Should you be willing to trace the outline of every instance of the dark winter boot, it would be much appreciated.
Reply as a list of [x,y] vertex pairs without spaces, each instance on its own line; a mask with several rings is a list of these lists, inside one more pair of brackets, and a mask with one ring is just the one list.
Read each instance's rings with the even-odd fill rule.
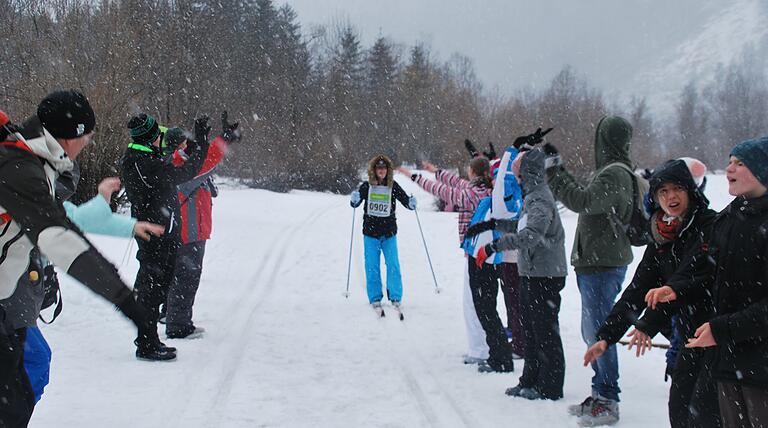
[[197,339],[202,337],[205,331],[202,327],[189,326],[185,326],[180,328],[171,328],[167,327],[166,332],[166,336],[170,339]]
[[149,361],[170,361],[176,359],[176,352],[170,350],[171,348],[162,346],[158,343],[143,344],[136,341],[137,348],[136,353],[136,358],[140,360]]

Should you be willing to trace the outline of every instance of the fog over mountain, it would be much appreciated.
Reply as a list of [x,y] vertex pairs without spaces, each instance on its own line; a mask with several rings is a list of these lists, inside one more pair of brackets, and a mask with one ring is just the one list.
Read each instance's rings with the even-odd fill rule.
[[710,79],[719,63],[728,63],[750,46],[761,50],[767,33],[768,3],[760,0],[677,0],[673,1],[643,0],[474,0],[288,0],[305,28],[346,19],[358,28],[363,41],[369,46],[378,35],[390,36],[394,41],[409,45],[419,41],[426,42],[443,60],[456,51],[472,58],[478,75],[487,89],[499,89],[504,95],[525,87],[539,87],[546,84],[565,64],[570,64],[593,84],[611,95],[627,96],[631,94],[648,97],[652,108],[658,112],[668,112],[681,88],[692,79],[701,79],[703,83]]

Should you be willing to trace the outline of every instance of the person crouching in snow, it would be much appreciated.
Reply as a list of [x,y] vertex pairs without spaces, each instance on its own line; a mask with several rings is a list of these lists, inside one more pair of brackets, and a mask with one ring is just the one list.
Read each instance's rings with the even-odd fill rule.
[[560,291],[564,288],[567,271],[564,241],[564,232],[555,200],[546,182],[544,153],[538,148],[518,155],[513,164],[513,170],[519,177],[523,192],[523,208],[519,220],[491,220],[489,227],[507,233],[500,238],[480,248],[475,260],[478,265],[484,264],[487,258],[497,253],[513,249],[519,249],[519,268],[521,284],[521,308],[526,351],[524,369],[518,385],[505,391],[507,395],[532,399],[547,399],[556,400],[562,398],[565,366],[563,350],[559,329]]
[[411,210],[416,210],[416,201],[414,197],[409,197],[394,179],[392,161],[384,155],[377,155],[370,160],[368,166],[368,181],[361,184],[357,191],[352,192],[350,203],[354,209],[365,200],[363,228],[367,294],[371,305],[375,308],[380,308],[383,295],[380,268],[380,256],[383,252],[387,271],[387,296],[393,306],[398,307],[402,299],[402,283],[396,239],[397,227],[395,212],[395,200],[400,201],[402,205]]

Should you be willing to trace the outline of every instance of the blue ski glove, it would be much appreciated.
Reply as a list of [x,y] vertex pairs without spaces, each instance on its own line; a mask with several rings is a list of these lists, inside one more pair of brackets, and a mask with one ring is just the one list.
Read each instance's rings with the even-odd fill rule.
[[409,199],[408,204],[408,208],[412,210],[415,210],[417,206],[417,202],[414,196],[410,196]]
[[355,207],[358,206],[361,201],[361,197],[359,191],[354,191],[351,193],[350,200],[351,204]]

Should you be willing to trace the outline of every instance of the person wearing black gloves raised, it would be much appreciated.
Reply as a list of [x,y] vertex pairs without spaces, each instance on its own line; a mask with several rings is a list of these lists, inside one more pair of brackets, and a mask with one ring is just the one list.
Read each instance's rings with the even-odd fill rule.
[[[176,263],[174,277],[168,294],[166,306],[166,333],[169,338],[199,338],[205,329],[195,326],[192,319],[194,302],[201,278],[206,242],[210,238],[212,230],[212,198],[216,196],[216,189],[213,179],[214,172],[229,150],[229,145],[241,139],[237,123],[229,123],[226,111],[221,114],[222,133],[210,143],[208,152],[201,168],[192,180],[178,186],[178,196],[181,207],[181,237],[182,245],[179,250]],[[173,165],[180,167],[188,161],[179,149],[173,155]],[[183,134],[178,133],[179,138],[186,139]]]
[[[583,340],[588,347],[596,343],[596,333],[612,308],[616,298],[622,288],[628,266],[633,258],[629,238],[622,227],[629,224],[635,204],[634,189],[637,184],[630,155],[632,127],[625,119],[617,116],[606,116],[598,123],[594,143],[596,171],[587,182],[581,182],[566,170],[556,148],[548,142],[543,148],[547,156],[546,162],[548,183],[555,197],[567,208],[579,214],[571,258],[576,275],[582,302],[581,331]],[[591,384],[591,394],[580,403],[568,407],[568,413],[576,416],[592,415],[596,419],[610,418],[618,422],[620,397],[618,359],[615,346],[610,346],[606,352],[591,365],[594,372]]]
[[[177,252],[181,245],[180,210],[177,186],[194,178],[200,169],[208,151],[208,136],[210,129],[207,115],[195,120],[195,140],[188,140],[185,152],[188,158],[182,166],[176,167],[172,162],[175,147],[163,146],[163,136],[159,126],[153,117],[142,113],[130,119],[128,126],[132,140],[121,161],[123,182],[131,205],[131,213],[133,218],[165,226],[165,234],[147,241],[137,239],[138,247],[137,258],[140,264],[134,287],[139,303],[149,310],[153,327],[157,326],[160,305],[166,301],[167,293],[173,278]],[[152,338],[138,337],[135,342],[137,358],[147,360],[171,360],[176,358],[175,349],[165,346],[155,334]],[[181,143],[184,139],[174,139],[174,143]]]
[[[653,241],[647,247],[632,280],[598,331],[597,342],[588,349],[584,357],[585,367],[605,352],[609,345],[614,345],[633,324],[637,327],[630,334],[630,347],[637,345],[638,356],[650,348],[652,337],[661,330],[668,330],[671,316],[678,315],[676,326],[681,337],[691,337],[699,325],[708,320],[712,313],[712,303],[707,292],[713,281],[714,268],[706,261],[707,255],[705,251],[716,212],[709,208],[709,202],[701,192],[685,160],[669,160],[658,168],[650,177],[650,193],[653,212],[650,224]],[[709,374],[711,369],[703,350],[682,349],[678,354],[671,373],[672,380],[669,399],[669,417],[672,428],[697,427],[720,427],[716,387]],[[648,291],[663,285],[678,289],[687,289],[701,297],[698,302],[672,307],[668,304],[646,309],[645,297]]]
[[[3,232],[0,238],[0,244],[4,249],[0,267],[0,300],[12,295],[21,275],[34,275],[28,271],[31,250],[36,246],[59,268],[116,306],[137,325],[139,339],[150,340],[158,334],[152,328],[148,312],[136,302],[131,291],[120,278],[116,268],[97,251],[80,231],[68,218],[60,200],[54,197],[55,187],[50,185],[62,174],[72,170],[74,158],[92,141],[96,120],[94,112],[85,96],[79,92],[71,90],[51,92],[38,106],[36,115],[26,121],[20,132],[10,132],[0,146],[0,222]],[[34,397],[24,368],[22,356],[26,329],[15,330],[4,323],[0,322],[0,426],[26,426],[34,406]],[[0,321],[5,318],[0,312]]]
[[471,233],[478,233],[488,226],[506,233],[501,238],[481,248],[475,262],[481,267],[488,257],[496,253],[515,249],[519,251],[520,297],[521,316],[524,334],[525,358],[524,369],[517,386],[507,390],[507,395],[529,399],[545,399],[556,400],[562,398],[565,367],[563,349],[559,331],[560,291],[564,288],[567,271],[564,241],[564,232],[554,197],[547,185],[544,166],[545,156],[541,149],[532,149],[518,155],[513,164],[513,170],[519,178],[523,193],[523,207],[519,220],[495,220],[486,225],[479,223]]

